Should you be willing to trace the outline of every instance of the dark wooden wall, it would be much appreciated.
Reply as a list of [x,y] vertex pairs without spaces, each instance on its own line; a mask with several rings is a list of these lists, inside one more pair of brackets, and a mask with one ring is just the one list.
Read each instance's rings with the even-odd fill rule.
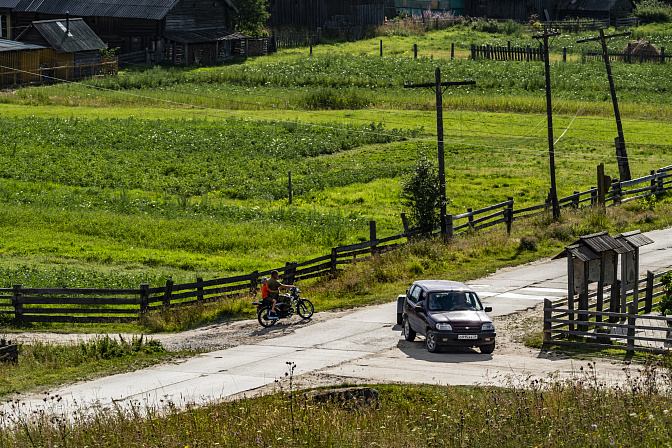
[[270,0],[269,5],[271,16],[268,22],[268,26],[290,26],[314,29],[318,27],[324,27],[328,21],[345,21],[357,25],[372,25],[382,23],[385,16],[385,9],[388,4],[394,5],[394,3],[387,0],[332,0],[328,1],[308,0]]
[[232,28],[231,18],[231,12],[227,4],[222,0],[189,0],[178,3],[165,17],[165,27],[166,31],[207,29],[210,28]]

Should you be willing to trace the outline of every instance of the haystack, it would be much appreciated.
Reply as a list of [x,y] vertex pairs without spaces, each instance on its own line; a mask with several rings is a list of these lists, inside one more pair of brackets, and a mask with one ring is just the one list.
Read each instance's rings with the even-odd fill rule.
[[[656,46],[647,41],[643,39],[641,40],[632,40],[629,44],[631,48],[632,55],[639,57],[642,53],[644,57],[648,56],[659,56],[660,53]],[[623,49],[623,54],[628,54],[628,45],[625,45]]]

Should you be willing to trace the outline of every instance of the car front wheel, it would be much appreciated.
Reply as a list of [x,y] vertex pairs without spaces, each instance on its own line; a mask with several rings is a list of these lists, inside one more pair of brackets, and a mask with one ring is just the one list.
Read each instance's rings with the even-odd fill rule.
[[480,346],[480,352],[483,354],[492,354],[495,348],[495,343],[493,340],[492,344]]
[[439,348],[437,343],[437,339],[435,333],[431,330],[427,330],[427,332],[425,342],[428,352],[434,353],[439,351]]
[[405,318],[403,324],[403,325],[405,340],[410,342],[414,341],[414,340],[416,336],[416,332],[412,329],[408,320],[408,318]]

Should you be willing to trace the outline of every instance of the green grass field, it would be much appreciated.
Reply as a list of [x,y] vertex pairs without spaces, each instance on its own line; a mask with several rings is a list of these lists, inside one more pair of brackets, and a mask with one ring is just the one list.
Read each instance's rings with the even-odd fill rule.
[[[476,86],[447,89],[444,98],[448,212],[459,213],[514,197],[518,208],[543,202],[549,187],[543,68],[541,63],[448,60],[442,53],[416,59],[402,50],[417,41],[421,48],[446,48],[446,43],[496,42],[504,37],[458,27],[421,36],[384,36],[385,57],[376,56],[379,37],[353,43],[320,45],[309,58],[305,48],[282,51],[274,55],[205,68],[165,67],[126,70],[117,77],[9,91],[0,96],[0,128],[5,138],[0,145],[0,263],[2,287],[17,283],[34,286],[64,285],[88,286],[162,284],[168,278],[187,281],[275,267],[329,253],[330,247],[367,240],[369,219],[377,221],[379,237],[401,233],[400,183],[421,151],[433,157],[436,152],[436,126],[433,91],[403,88],[404,82],[432,81],[435,67],[440,66],[446,79],[474,78]],[[608,175],[618,177],[613,140],[616,130],[603,64],[572,61],[552,63],[558,189],[562,196],[594,186],[596,166],[604,161]],[[633,178],[670,164],[672,116],[670,66],[657,64],[613,64]],[[553,44],[555,58],[563,45],[582,36],[568,34]],[[641,32],[657,34],[658,44],[665,44],[666,30],[643,28]],[[288,204],[288,171],[292,171],[293,203]],[[512,43],[536,42],[527,34],[519,34]]]

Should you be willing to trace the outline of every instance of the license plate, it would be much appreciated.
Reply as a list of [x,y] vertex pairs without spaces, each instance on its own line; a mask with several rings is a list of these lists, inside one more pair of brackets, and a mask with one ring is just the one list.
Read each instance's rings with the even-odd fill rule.
[[458,335],[458,339],[462,339],[473,340],[478,339],[478,336],[476,335]]

